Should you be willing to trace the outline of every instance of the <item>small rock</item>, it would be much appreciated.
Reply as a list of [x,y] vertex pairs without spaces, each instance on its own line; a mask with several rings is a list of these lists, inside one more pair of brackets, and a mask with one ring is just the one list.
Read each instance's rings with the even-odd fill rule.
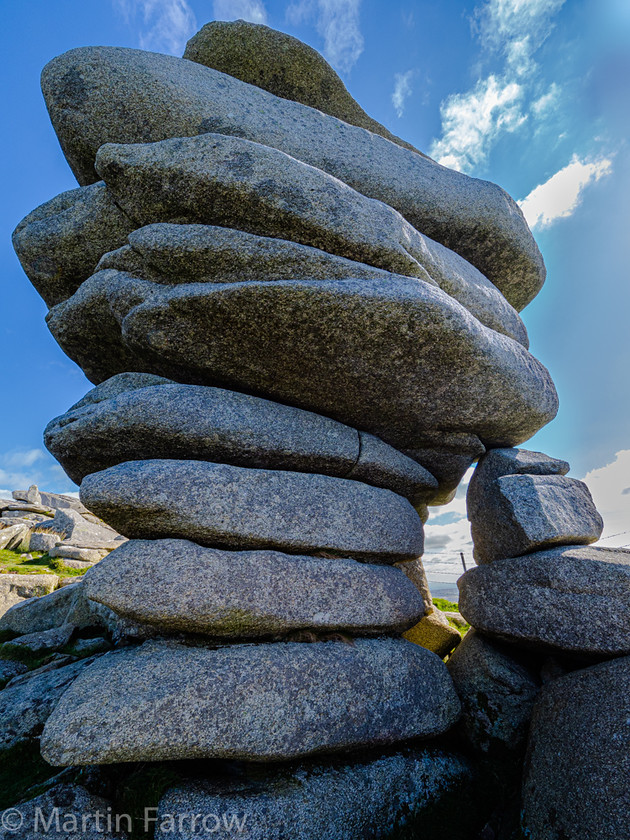
[[420,622],[403,634],[403,638],[437,654],[440,658],[444,658],[459,645],[462,640],[461,634],[449,624],[448,620],[439,609],[432,607],[432,611],[425,615]]
[[596,509],[587,486],[582,482],[565,476],[551,475],[536,476],[526,475],[510,475],[497,478],[497,504],[485,508],[476,523],[473,535],[475,550],[475,559],[480,563],[487,563],[559,545],[572,545],[589,544],[600,538],[603,528],[603,521]]
[[29,533],[29,525],[23,524],[16,524],[0,530],[0,549],[12,550],[20,546]]
[[0,648],[0,656],[4,654],[38,656],[60,649],[68,643],[75,629],[73,625],[66,624],[55,628],[39,632],[33,632],[16,638],[4,643]]

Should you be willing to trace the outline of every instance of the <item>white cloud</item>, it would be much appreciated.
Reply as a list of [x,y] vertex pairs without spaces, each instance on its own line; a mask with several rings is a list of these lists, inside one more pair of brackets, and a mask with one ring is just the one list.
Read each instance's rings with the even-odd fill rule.
[[[519,129],[527,120],[525,102],[531,96],[537,67],[533,57],[552,29],[552,18],[560,9],[566,0],[488,0],[474,10],[473,26],[486,52],[502,53],[504,61],[503,69],[491,75],[479,78],[473,88],[464,93],[452,94],[441,103],[442,131],[441,137],[433,142],[430,154],[445,166],[468,172],[486,163],[491,149],[501,136]],[[545,103],[539,100],[538,118],[543,116]]]
[[475,9],[475,20],[480,37],[485,47],[504,51],[509,69],[520,74],[525,73],[532,69],[532,55],[540,46],[548,36],[552,28],[552,19],[564,4],[565,0],[489,0],[486,4]]
[[286,13],[287,19],[293,26],[314,20],[318,34],[324,39],[323,55],[336,70],[343,73],[348,73],[363,51],[364,42],[359,23],[360,0],[299,0],[290,4]]
[[534,101],[532,102],[531,109],[535,116],[539,118],[545,117],[559,101],[561,90],[558,84],[557,85],[554,81],[547,92]]
[[614,462],[590,471],[583,479],[589,488],[596,506],[604,519],[604,530],[601,540],[603,547],[630,546],[630,449],[617,451]]
[[530,227],[542,229],[547,227],[557,220],[571,216],[582,202],[582,193],[588,185],[601,179],[612,171],[612,158],[603,158],[593,161],[580,160],[575,154],[569,164],[555,174],[544,183],[533,189],[526,198],[518,202]]
[[191,8],[185,0],[113,0],[115,9],[119,12],[127,24],[131,25],[139,19],[138,44],[143,49],[181,56],[187,40],[197,31],[196,18]]
[[235,20],[240,19],[259,24],[267,24],[267,15],[265,7],[261,0],[214,0],[213,7],[215,20]]
[[400,119],[404,112],[405,100],[412,94],[411,81],[413,74],[413,69],[403,73],[396,73],[394,77],[395,83],[391,99],[397,115]]
[[523,90],[521,85],[491,74],[487,79],[480,80],[472,90],[463,94],[453,94],[443,101],[440,108],[443,134],[441,139],[433,142],[430,153],[441,164],[462,171],[469,171],[486,161],[491,146],[502,133],[515,131],[527,118],[522,111]]

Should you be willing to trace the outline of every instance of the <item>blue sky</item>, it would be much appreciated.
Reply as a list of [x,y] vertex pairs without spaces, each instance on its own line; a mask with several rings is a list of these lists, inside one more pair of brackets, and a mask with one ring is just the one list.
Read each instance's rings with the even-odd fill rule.
[[[5,3],[2,51],[5,60],[3,160],[1,357],[4,405],[0,420],[0,489],[37,482],[48,490],[76,490],[43,449],[40,436],[48,420],[63,411],[89,388],[89,383],[56,346],[44,323],[45,307],[21,270],[9,243],[14,225],[35,206],[76,184],[58,146],[39,89],[39,71],[50,58],[72,47],[96,44],[118,45],[181,54],[188,37],[209,20],[242,17],[292,33],[322,52],[337,69],[352,94],[372,116],[443,163],[500,184],[522,204],[546,260],[549,281],[524,314],[534,354],[550,368],[562,403],[558,417],[527,445],[571,461],[573,476],[586,477],[607,522],[607,535],[630,529],[630,289],[627,254],[630,214],[630,155],[627,139],[630,127],[630,3],[626,0],[422,0],[405,2],[366,0],[58,0]],[[430,525],[426,533],[433,560],[451,562],[468,543],[461,498]],[[628,534],[605,544],[630,544]]]

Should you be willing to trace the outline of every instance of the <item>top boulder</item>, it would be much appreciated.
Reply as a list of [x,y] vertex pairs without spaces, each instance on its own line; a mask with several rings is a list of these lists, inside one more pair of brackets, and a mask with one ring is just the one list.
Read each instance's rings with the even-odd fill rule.
[[99,180],[94,167],[97,150],[105,143],[144,143],[211,133],[230,135],[274,148],[331,175],[366,196],[384,202],[400,212],[419,231],[460,254],[486,276],[516,309],[522,309],[537,293],[546,277],[543,260],[517,204],[500,187],[446,168],[383,137],[295,101],[286,100],[213,69],[175,57],[122,48],[92,47],[72,50],[48,63],[42,74],[42,87],[51,120],[69,163],[82,185]]
[[239,20],[234,22],[216,21],[207,24],[188,41],[183,57],[219,71],[261,88],[281,98],[295,101],[314,108],[350,124],[364,128],[414,152],[419,151],[393,134],[366,113],[352,97],[335,71],[318,52],[298,39],[263,25]]

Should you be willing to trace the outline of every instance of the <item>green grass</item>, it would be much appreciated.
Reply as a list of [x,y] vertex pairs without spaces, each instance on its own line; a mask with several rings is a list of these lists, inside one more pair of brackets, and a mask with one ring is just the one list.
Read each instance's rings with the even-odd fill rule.
[[436,607],[442,611],[446,611],[459,612],[459,608],[458,603],[450,601],[446,599],[438,597],[433,598],[433,602]]
[[77,569],[66,566],[62,559],[49,557],[45,552],[31,552],[33,559],[21,558],[20,552],[4,549],[0,551],[0,574],[55,574],[61,577],[82,576],[87,569]]

